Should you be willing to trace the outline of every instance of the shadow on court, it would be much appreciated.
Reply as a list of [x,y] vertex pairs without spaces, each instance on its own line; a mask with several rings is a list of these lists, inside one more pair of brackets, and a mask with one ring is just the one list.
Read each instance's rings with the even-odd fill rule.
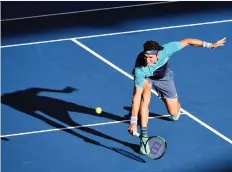
[[[39,88],[31,88],[14,92],[12,93],[7,93],[1,96],[2,104],[4,104],[28,115],[43,121],[48,124],[56,128],[62,128],[66,132],[82,139],[86,142],[95,145],[100,146],[121,154],[127,157],[135,160],[141,162],[145,162],[144,160],[137,156],[131,153],[121,149],[109,147],[78,133],[74,131],[74,129],[69,129],[65,127],[65,126],[48,118],[52,118],[70,126],[75,126],[76,129],[98,136],[121,144],[132,149],[134,152],[138,153],[139,145],[126,142],[113,137],[88,127],[83,127],[79,124],[71,119],[68,112],[74,112],[83,113],[91,115],[98,116],[95,112],[95,109],[83,106],[69,102],[45,96],[37,95],[41,92],[71,93],[77,89],[69,87],[64,88],[66,89],[59,90]],[[107,112],[102,112],[101,117],[107,118],[113,120],[121,121],[127,119]],[[41,112],[46,115],[41,115],[35,112]],[[10,140],[7,138],[1,138],[4,140]]]
[[[161,120],[164,120],[173,122],[173,120],[168,117],[160,115],[161,114],[157,114],[155,113],[149,112],[149,117],[153,117],[157,118]],[[124,109],[130,112],[131,112],[131,107],[125,106]],[[130,113],[124,116],[124,117],[128,119],[130,119]]]

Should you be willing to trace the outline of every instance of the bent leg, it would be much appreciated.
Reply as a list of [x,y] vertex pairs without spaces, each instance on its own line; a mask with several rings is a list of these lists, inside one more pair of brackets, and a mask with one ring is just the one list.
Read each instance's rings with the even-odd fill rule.
[[181,105],[180,104],[178,100],[178,97],[174,81],[173,72],[169,70],[163,78],[159,80],[154,80],[153,83],[154,87],[155,87],[157,92],[158,92],[160,97],[161,97],[165,104],[168,112],[173,120],[178,120],[179,118],[179,113]]
[[179,118],[180,112],[180,108],[181,106],[177,98],[173,99],[167,98],[163,98],[163,100],[166,106],[168,112],[172,117],[173,120],[178,120]]

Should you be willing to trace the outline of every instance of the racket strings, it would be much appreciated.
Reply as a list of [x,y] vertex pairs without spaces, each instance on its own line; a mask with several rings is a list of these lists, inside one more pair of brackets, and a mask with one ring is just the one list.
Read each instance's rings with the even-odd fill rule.
[[149,139],[147,143],[149,145],[149,149],[148,156],[153,159],[157,159],[161,157],[165,154],[166,150],[166,141],[163,139],[158,137],[154,137],[154,138]]

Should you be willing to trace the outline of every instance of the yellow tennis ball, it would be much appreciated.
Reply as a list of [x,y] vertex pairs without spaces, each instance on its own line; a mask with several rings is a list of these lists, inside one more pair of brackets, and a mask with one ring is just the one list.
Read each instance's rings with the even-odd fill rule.
[[97,107],[95,110],[97,114],[101,114],[102,110],[100,107]]

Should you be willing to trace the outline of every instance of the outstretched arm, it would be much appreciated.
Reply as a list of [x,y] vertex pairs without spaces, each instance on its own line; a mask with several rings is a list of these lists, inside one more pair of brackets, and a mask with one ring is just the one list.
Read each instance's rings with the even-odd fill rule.
[[139,110],[141,98],[143,90],[143,88],[134,88],[134,91],[132,101],[132,106],[131,117],[133,117],[137,118]]
[[135,135],[137,132],[137,123],[138,115],[140,108],[141,98],[144,88],[144,83],[145,73],[139,68],[135,68],[134,73],[134,89],[131,108],[131,119],[130,124],[128,130],[128,131],[131,135]]
[[191,38],[187,38],[180,41],[179,42],[181,43],[182,47],[186,47],[186,46],[190,45],[198,47],[214,48],[222,46],[224,46],[224,44],[226,41],[226,37],[224,37],[224,38],[217,41],[213,43],[209,43],[198,39]]
[[141,98],[143,91],[144,85],[145,73],[139,68],[135,68],[134,73],[134,89],[132,101],[132,106],[131,117],[133,118],[137,118],[139,110]]
[[40,92],[48,92],[63,93],[73,93],[71,92],[76,91],[76,89],[71,87],[67,87],[61,90],[55,89],[40,88],[33,88],[30,90],[35,92],[35,94],[36,94]]
[[140,105],[141,97],[143,90],[143,88],[134,88],[134,90],[132,102],[131,117],[130,125],[129,126],[128,131],[131,135],[135,135],[137,132],[137,122],[139,109]]

